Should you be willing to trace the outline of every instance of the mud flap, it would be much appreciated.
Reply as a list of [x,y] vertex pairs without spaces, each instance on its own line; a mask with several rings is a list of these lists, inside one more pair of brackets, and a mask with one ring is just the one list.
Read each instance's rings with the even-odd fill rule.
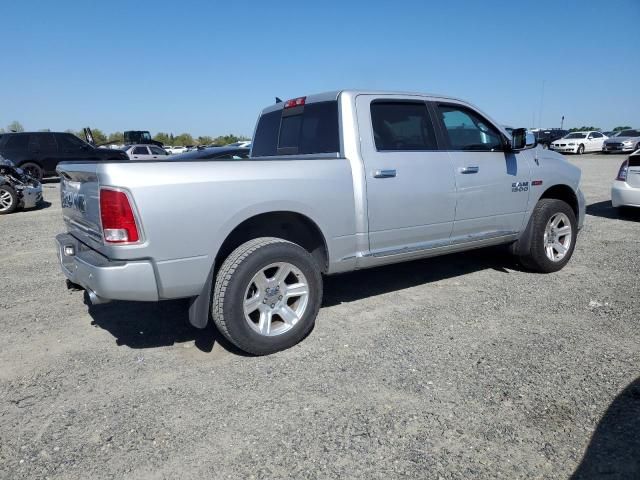
[[214,269],[212,267],[202,290],[199,295],[190,299],[189,304],[189,310],[188,314],[190,324],[197,328],[203,329],[207,326],[209,319],[211,308],[211,303]]

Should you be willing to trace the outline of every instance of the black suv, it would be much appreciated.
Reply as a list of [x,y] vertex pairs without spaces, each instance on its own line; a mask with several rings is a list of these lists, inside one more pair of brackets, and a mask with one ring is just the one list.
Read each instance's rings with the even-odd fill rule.
[[23,133],[6,133],[0,134],[0,155],[12,161],[32,176],[40,180],[47,175],[54,175],[57,164],[62,161],[84,160],[128,160],[126,153],[120,150],[97,148],[87,143],[70,133],[60,132],[25,132]]
[[570,133],[566,130],[558,129],[552,128],[554,129],[549,129],[539,130],[535,132],[535,136],[538,144],[542,145],[545,148],[549,148],[549,145],[554,141],[559,139]]

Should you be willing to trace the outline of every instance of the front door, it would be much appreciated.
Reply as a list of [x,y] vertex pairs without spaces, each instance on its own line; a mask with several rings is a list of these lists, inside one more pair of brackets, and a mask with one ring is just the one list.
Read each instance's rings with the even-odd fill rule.
[[447,102],[434,104],[434,108],[454,167],[457,189],[457,199],[456,212],[452,235],[452,243],[461,243],[469,241],[481,240],[513,234],[521,230],[528,202],[530,185],[530,165],[531,149],[516,153],[505,152],[503,136],[498,129],[483,117],[480,113],[465,105]]
[[402,96],[392,96],[359,95],[356,101],[358,124],[360,133],[361,153],[365,168],[370,249],[373,255],[381,256],[448,245],[455,213],[456,191],[451,159],[445,151],[438,151],[434,127],[425,102]]

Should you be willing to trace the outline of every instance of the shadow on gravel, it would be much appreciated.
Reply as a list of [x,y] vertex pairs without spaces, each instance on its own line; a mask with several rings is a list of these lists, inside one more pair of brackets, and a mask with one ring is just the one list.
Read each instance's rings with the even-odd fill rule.
[[640,208],[625,207],[621,208],[617,208],[613,207],[610,201],[603,201],[588,205],[585,212],[589,215],[611,219],[618,219],[622,220],[640,222]]
[[183,300],[156,302],[135,302],[115,301],[107,304],[90,306],[88,311],[93,320],[91,324],[106,330],[115,337],[117,345],[123,345],[136,349],[152,348],[172,345],[195,340],[195,347],[204,352],[210,352],[216,342],[231,353],[242,355],[246,355],[222,337],[211,323],[204,329],[198,329],[190,325],[188,318],[188,302]]
[[329,277],[325,277],[323,307],[330,306],[404,289],[431,282],[459,276],[486,269],[492,269],[504,273],[509,273],[506,268],[513,270],[521,270],[522,268],[504,247],[494,247],[475,250],[427,259],[401,263],[387,266],[347,273]]
[[613,480],[640,479],[640,377],[628,386],[615,398],[598,424],[584,455],[583,459],[570,479],[574,480],[608,479]]

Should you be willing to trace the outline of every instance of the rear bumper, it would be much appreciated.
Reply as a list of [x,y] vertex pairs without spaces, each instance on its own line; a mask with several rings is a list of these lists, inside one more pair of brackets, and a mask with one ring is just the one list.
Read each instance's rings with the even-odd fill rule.
[[624,206],[629,206],[640,207],[640,188],[630,186],[627,182],[621,181],[614,181],[611,190],[611,199],[613,207]]
[[58,257],[62,271],[69,280],[105,300],[155,301],[159,299],[156,279],[152,263],[148,261],[120,261],[110,260],[68,234],[58,234],[56,238]]

